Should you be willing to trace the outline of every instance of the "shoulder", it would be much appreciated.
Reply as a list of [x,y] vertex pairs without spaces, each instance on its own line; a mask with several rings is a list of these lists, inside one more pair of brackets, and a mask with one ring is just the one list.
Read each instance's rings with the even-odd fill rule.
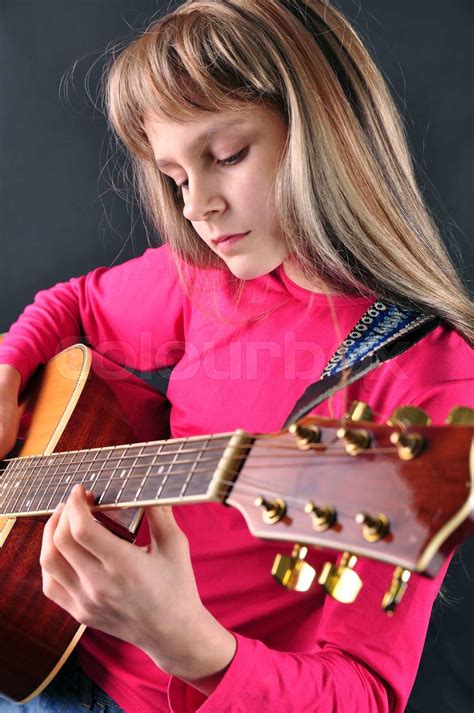
[[136,291],[140,292],[147,291],[166,290],[172,287],[179,288],[178,269],[170,249],[166,244],[155,248],[148,248],[142,255],[117,265],[97,267],[85,276],[88,290],[112,290],[116,293]]
[[460,334],[446,325],[441,325],[436,328],[399,358],[399,363],[405,365],[412,373],[416,373],[419,384],[435,384],[440,382],[470,379],[474,379],[474,351]]
[[425,337],[401,355],[387,362],[366,376],[359,388],[363,391],[359,396],[364,396],[377,407],[381,420],[387,419],[398,405],[411,405],[420,407],[426,410],[432,418],[433,423],[442,423],[454,406],[466,406],[474,408],[474,352],[459,333],[444,325],[440,325]]

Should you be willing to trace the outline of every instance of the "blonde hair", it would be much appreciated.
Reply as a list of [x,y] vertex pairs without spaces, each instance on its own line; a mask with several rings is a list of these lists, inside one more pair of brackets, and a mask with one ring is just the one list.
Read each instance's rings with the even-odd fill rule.
[[189,0],[149,26],[108,63],[104,76],[105,104],[111,127],[128,152],[133,186],[149,220],[177,257],[199,267],[226,267],[205,244],[182,214],[183,203],[171,179],[158,171],[144,127],[145,115],[150,112],[162,120],[183,122],[194,119],[197,111],[219,112],[257,103],[276,109],[288,124],[288,140],[275,182],[277,215],[294,263],[307,279],[321,281],[336,293],[371,293],[382,299],[438,315],[472,343],[474,339],[474,310],[418,189],[402,123],[382,75],[347,19],[324,0]]

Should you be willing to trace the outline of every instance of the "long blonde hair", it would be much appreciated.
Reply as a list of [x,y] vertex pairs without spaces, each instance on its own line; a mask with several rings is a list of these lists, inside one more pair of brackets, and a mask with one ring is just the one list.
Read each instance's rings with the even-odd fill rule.
[[166,121],[186,121],[194,119],[197,111],[219,112],[257,103],[276,109],[288,124],[288,138],[275,183],[278,218],[294,263],[307,279],[325,283],[335,293],[373,293],[379,298],[438,315],[462,334],[469,342],[474,343],[474,310],[416,184],[413,167],[402,123],[384,80],[354,29],[340,12],[323,0],[189,0],[152,24],[110,61],[103,76],[105,104],[111,127],[128,152],[133,186],[149,220],[177,257],[200,267],[225,267],[224,263],[206,246],[183,215],[183,203],[171,179],[157,169],[144,127],[144,117],[149,112]]

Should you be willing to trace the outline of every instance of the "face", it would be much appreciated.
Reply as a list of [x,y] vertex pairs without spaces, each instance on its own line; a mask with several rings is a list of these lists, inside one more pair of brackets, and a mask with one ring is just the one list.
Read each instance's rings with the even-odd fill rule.
[[[163,122],[150,116],[144,124],[159,170],[170,177],[180,188],[184,202],[183,215],[192,225],[199,236],[226,264],[234,275],[245,280],[266,274],[280,265],[287,256],[281,233],[275,220],[274,179],[279,159],[285,147],[287,128],[284,119],[261,105],[241,110],[213,113],[198,112],[194,121],[185,123]],[[222,236],[247,234],[241,237],[218,242]]]

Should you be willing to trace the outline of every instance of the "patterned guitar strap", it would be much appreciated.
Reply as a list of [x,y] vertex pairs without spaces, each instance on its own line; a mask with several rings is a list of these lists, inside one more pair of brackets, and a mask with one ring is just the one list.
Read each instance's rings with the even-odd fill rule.
[[[309,386],[298,400],[282,427],[287,428],[307,414],[319,404],[340,389],[354,382],[385,362],[403,353],[440,324],[440,317],[424,314],[412,309],[404,309],[392,304],[376,301],[365,313],[347,336],[325,367],[319,380]],[[345,379],[340,379],[340,373],[346,371]]]

